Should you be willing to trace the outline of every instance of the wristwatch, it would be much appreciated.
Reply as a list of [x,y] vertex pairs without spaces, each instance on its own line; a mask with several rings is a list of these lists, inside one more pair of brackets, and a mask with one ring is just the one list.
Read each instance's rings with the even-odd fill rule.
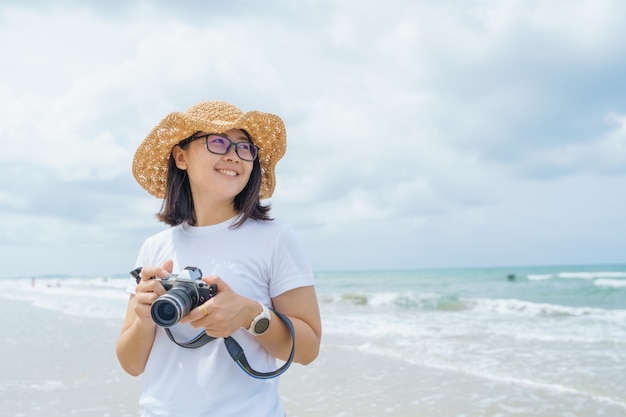
[[245,329],[254,336],[258,336],[264,334],[268,329],[270,325],[271,316],[268,307],[261,303],[259,303],[262,308],[262,312],[257,316],[253,320],[249,328]]

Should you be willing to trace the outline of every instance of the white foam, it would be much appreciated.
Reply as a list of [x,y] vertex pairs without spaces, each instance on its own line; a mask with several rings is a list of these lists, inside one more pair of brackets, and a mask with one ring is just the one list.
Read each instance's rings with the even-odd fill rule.
[[113,318],[124,318],[128,296],[124,290],[127,279],[78,278],[50,279],[37,279],[33,287],[31,280],[14,280],[6,285],[4,291],[0,292],[0,297],[27,302],[36,307],[59,311],[67,315],[108,319]]
[[540,281],[547,280],[553,278],[553,274],[531,274],[527,276],[528,280],[535,281]]
[[562,272],[558,274],[558,278],[573,279],[584,279],[591,280],[599,278],[626,278],[626,272],[600,271],[598,272]]
[[0,391],[15,389],[22,391],[23,390],[46,391],[51,391],[66,388],[65,384],[61,381],[55,380],[31,381],[12,381],[0,381]]
[[622,288],[626,288],[626,280],[616,279],[598,279],[594,281],[594,285],[600,287]]
[[[597,387],[588,390],[584,381],[585,376],[578,371],[567,374],[568,378],[561,380],[553,378],[550,371],[538,368],[539,364],[568,359],[580,366],[586,367],[575,357],[561,357],[565,353],[569,355],[578,355],[575,351],[564,351],[560,349],[553,351],[544,351],[543,354],[558,355],[548,357],[526,356],[525,360],[516,363],[510,359],[523,354],[528,355],[532,350],[520,352],[520,346],[516,344],[487,347],[483,344],[467,344],[468,340],[464,338],[456,343],[455,338],[443,340],[423,339],[415,339],[413,344],[404,346],[393,346],[370,340],[346,348],[397,359],[428,368],[459,373],[491,381],[510,384],[560,394],[573,395],[626,409],[626,402],[619,392],[619,388],[605,387],[600,393]],[[537,369],[529,374],[528,369]]]
[[515,299],[463,299],[464,302],[473,308],[476,312],[495,313],[502,315],[548,316],[592,316],[596,318],[622,321],[626,319],[626,310],[613,310],[589,307],[576,307],[543,303],[537,303]]
[[372,306],[379,306],[392,305],[398,298],[398,294],[391,292],[381,292],[371,295],[368,299],[368,304]]

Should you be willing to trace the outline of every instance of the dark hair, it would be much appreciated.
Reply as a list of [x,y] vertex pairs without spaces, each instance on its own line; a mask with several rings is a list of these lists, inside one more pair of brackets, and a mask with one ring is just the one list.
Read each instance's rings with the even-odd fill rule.
[[[171,226],[176,226],[184,222],[195,226],[197,219],[189,180],[186,170],[182,170],[177,167],[172,153],[169,154],[168,166],[165,195],[160,212],[156,214],[159,220]],[[248,182],[245,187],[234,199],[234,208],[241,216],[231,227],[239,227],[249,218],[257,220],[274,220],[269,216],[270,204],[262,205],[259,198],[262,179],[260,162],[258,158],[253,161],[253,168]],[[178,143],[182,149],[186,149],[196,133]],[[252,141],[248,133],[243,129],[244,134]]]

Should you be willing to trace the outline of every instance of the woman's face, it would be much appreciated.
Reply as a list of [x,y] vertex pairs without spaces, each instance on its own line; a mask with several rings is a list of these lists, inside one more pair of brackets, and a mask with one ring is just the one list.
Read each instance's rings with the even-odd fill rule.
[[[235,150],[235,146],[231,146],[226,154],[221,155],[210,152],[207,148],[206,139],[202,138],[191,142],[186,149],[175,147],[173,151],[177,167],[187,171],[194,200],[199,196],[220,200],[227,200],[230,204],[234,199],[244,188],[248,182],[253,168],[253,162],[240,159]],[[219,135],[235,143],[242,142],[249,142],[248,138],[241,129],[232,129]],[[202,136],[212,132],[198,132],[194,136]]]

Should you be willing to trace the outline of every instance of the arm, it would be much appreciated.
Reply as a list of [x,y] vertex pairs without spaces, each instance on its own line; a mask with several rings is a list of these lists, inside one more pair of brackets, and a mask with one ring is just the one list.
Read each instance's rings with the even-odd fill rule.
[[152,304],[160,295],[164,294],[165,290],[159,281],[150,279],[153,276],[165,277],[172,268],[172,263],[169,261],[164,264],[163,268],[153,267],[144,267],[141,273],[142,279],[136,289],[136,294],[130,296],[126,314],[122,327],[121,333],[116,346],[117,357],[123,369],[131,375],[136,376],[143,373],[153,344],[156,332],[156,325],[151,317],[150,310]]
[[[249,298],[238,295],[219,277],[213,276],[203,278],[208,284],[216,284],[218,288],[218,295],[205,303],[206,316],[202,307],[194,308],[181,322],[188,322],[195,327],[204,327],[208,335],[215,337],[227,337],[240,328],[248,328],[254,318],[262,311],[258,302]],[[314,286],[305,286],[288,291],[276,297],[272,301],[275,309],[290,318],[294,326],[296,341],[294,361],[303,364],[307,364],[313,361],[318,355],[321,341],[321,320]],[[268,331],[256,339],[272,356],[285,361],[289,356],[291,349],[291,337],[287,326],[271,311],[271,323]]]
[[[294,361],[305,365],[310,363],[318,356],[321,340],[321,319],[315,290],[313,286],[307,286],[294,289],[286,292],[273,299],[274,308],[281,313],[289,317],[293,324],[296,337],[295,355]],[[289,331],[285,324],[271,311],[272,318],[270,327],[266,333],[258,337],[259,341],[268,352],[279,359],[286,360],[290,354],[291,344]],[[253,314],[248,323],[259,313],[257,304],[257,311]]]
[[155,337],[156,325],[142,322],[135,312],[137,301],[135,295],[131,295],[129,300],[125,319],[123,324],[121,333],[116,346],[116,351],[118,359],[123,369],[132,376],[137,376],[143,373]]

